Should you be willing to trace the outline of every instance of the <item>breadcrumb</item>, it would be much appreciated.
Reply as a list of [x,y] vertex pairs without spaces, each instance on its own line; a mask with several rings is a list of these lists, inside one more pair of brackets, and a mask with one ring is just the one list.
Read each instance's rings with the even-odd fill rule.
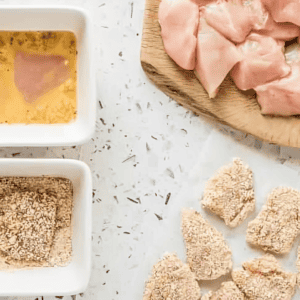
[[249,213],[254,210],[255,206],[254,190],[253,185],[253,175],[248,166],[244,165],[241,159],[237,158],[230,164],[222,167],[217,172],[206,184],[202,204],[204,208],[208,209],[217,215],[225,221],[225,224],[231,227],[236,227],[245,220]]
[[16,192],[9,196],[5,196],[1,203],[0,210],[1,214],[0,221],[0,249],[8,261],[11,259],[15,260],[36,261],[43,261],[48,259],[53,239],[55,227],[56,207],[56,201],[55,197],[50,196],[45,193],[40,195],[36,192]]
[[293,296],[295,292],[296,278],[296,274],[286,272],[281,269],[279,263],[273,255],[268,254],[260,258],[247,262],[243,263],[243,270],[236,270],[232,272],[232,276],[233,280],[241,291],[245,294],[247,300],[290,300]]
[[193,210],[188,210],[184,209],[182,213],[182,231],[186,246],[187,254],[187,260],[190,266],[191,270],[195,273],[198,280],[210,280],[218,278],[223,275],[227,274],[232,269],[231,251],[222,234],[213,227],[197,212]]
[[146,284],[143,300],[200,300],[201,296],[200,288],[196,280],[195,275],[191,271],[188,265],[184,264],[177,256],[176,254],[166,254],[161,261],[159,261],[154,267],[153,265],[152,275],[149,280]]
[[251,244],[262,247],[263,250],[281,254],[288,253],[291,249],[294,241],[299,232],[300,227],[299,216],[300,192],[291,188],[277,188],[272,191],[268,198],[267,202],[262,209],[262,210],[256,218],[248,224],[247,235],[246,240]]
[[233,281],[229,281],[227,282],[223,282],[220,289],[219,289],[215,292],[214,293],[210,291],[210,292],[201,298],[201,300],[244,300],[245,298],[243,293],[241,292]]

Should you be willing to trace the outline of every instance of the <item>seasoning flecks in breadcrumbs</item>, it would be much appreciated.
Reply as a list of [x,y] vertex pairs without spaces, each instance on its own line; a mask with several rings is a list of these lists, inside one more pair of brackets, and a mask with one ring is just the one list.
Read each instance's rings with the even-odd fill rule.
[[296,278],[296,274],[283,271],[275,257],[269,254],[260,258],[247,262],[243,263],[243,270],[234,270],[232,273],[233,280],[241,291],[245,294],[247,300],[291,300],[295,292]]
[[65,178],[49,177],[0,177],[0,268],[4,269],[18,267],[16,268],[50,266],[66,266],[70,261],[72,253],[72,234],[71,219],[73,207],[73,186],[71,181]]
[[201,215],[201,214],[193,210],[184,209],[182,212],[182,233],[185,241],[188,265],[189,264],[191,269],[196,275],[197,280],[209,280],[216,279],[223,275],[227,274],[232,269],[232,254],[230,249],[222,234],[209,224]]
[[294,241],[299,232],[300,226],[299,218],[300,192],[291,188],[281,187],[273,190],[269,196],[267,202],[263,207],[258,216],[248,224],[247,235],[246,239],[250,244],[261,247],[265,251],[270,251],[279,254],[288,253],[291,249]]
[[245,299],[244,295],[239,289],[233,281],[229,281],[227,282],[223,282],[220,289],[219,289],[215,292],[210,292],[202,297],[201,300],[243,300]]
[[177,256],[176,254],[166,254],[157,264],[153,266],[152,275],[146,284],[143,300],[200,300],[201,296],[200,288],[196,280],[195,275],[191,271],[188,265],[184,264]]
[[10,259],[32,261],[44,261],[49,257],[50,249],[52,244],[55,227],[56,207],[56,199],[46,194],[39,194],[36,192],[16,192],[9,196],[5,196],[0,205],[0,251]]
[[255,209],[255,201],[253,183],[253,174],[249,167],[243,164],[242,160],[237,158],[233,160],[233,163],[222,167],[217,172],[206,184],[202,202],[203,207],[210,210],[224,220],[225,224],[231,227],[236,227],[245,220],[249,213]]

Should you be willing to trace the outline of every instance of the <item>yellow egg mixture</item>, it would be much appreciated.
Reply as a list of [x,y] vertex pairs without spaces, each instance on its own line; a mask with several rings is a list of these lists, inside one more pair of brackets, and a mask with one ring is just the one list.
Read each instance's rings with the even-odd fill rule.
[[[30,124],[34,123],[43,124],[68,123],[76,118],[76,86],[77,82],[76,69],[76,39],[74,34],[70,32],[44,32],[40,31],[36,32],[12,32],[2,31],[0,34],[0,123],[8,123],[6,124],[21,123]],[[37,98],[33,103],[27,103],[22,94],[15,85],[14,80],[14,60],[16,51],[22,51],[27,53],[61,55],[68,61],[70,68],[70,78],[58,87]]]

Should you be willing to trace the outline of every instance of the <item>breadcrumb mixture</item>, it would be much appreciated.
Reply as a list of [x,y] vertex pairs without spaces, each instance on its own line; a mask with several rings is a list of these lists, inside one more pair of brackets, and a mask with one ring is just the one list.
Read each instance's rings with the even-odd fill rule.
[[241,292],[233,281],[229,281],[227,282],[223,282],[220,289],[219,289],[215,292],[210,292],[202,297],[201,300],[244,300],[245,298],[243,293]]
[[73,207],[73,187],[71,181],[65,178],[47,177],[0,177],[0,197],[1,201],[0,208],[0,269],[45,266],[61,266],[65,265],[70,261],[72,253],[71,239],[72,235],[71,219]]
[[262,209],[262,210],[256,218],[248,224],[247,235],[246,240],[251,244],[262,247],[263,250],[281,254],[288,253],[291,249],[294,241],[299,232],[300,227],[299,216],[300,192],[291,188],[284,187],[274,189],[269,196],[267,202]]
[[177,256],[176,254],[166,254],[161,261],[160,261],[153,267],[152,271],[152,275],[146,284],[143,300],[200,300],[201,296],[200,288],[196,280],[195,275],[191,271],[188,265],[184,264]]
[[193,210],[184,209],[182,213],[182,231],[186,246],[187,260],[191,269],[196,275],[197,280],[209,280],[216,279],[223,275],[227,274],[232,269],[232,260],[231,258],[232,254],[230,249],[222,234],[209,224],[201,215],[201,214]]
[[243,263],[243,270],[234,270],[232,273],[233,280],[241,291],[246,295],[246,299],[253,300],[291,300],[295,292],[296,278],[296,274],[283,271],[275,257],[269,254],[260,258],[247,262]]
[[211,211],[216,214],[225,221],[225,224],[231,227],[236,227],[245,220],[249,213],[255,209],[255,203],[253,183],[253,175],[248,166],[244,165],[241,159],[237,158],[230,164],[219,169],[215,175],[206,184],[202,203],[203,207]]
[[297,258],[296,265],[298,270],[297,279],[297,284],[299,288],[300,286],[300,246],[299,244],[297,254]]

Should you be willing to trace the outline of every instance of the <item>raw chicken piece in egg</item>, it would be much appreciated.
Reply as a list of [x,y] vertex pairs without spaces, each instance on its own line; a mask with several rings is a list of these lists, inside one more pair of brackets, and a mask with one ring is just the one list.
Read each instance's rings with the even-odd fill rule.
[[231,76],[239,89],[244,90],[252,89],[258,86],[285,76],[290,72],[290,68],[286,63],[283,51],[284,42],[280,41],[277,41],[271,37],[260,35],[252,32],[247,38],[245,42],[237,46],[244,58],[231,70]]
[[39,97],[51,90],[59,86],[70,77],[70,71],[69,62],[63,56],[46,54],[39,54],[27,53],[19,51],[16,55],[14,63],[14,76],[15,84],[18,89],[24,96],[25,102],[32,103]]

